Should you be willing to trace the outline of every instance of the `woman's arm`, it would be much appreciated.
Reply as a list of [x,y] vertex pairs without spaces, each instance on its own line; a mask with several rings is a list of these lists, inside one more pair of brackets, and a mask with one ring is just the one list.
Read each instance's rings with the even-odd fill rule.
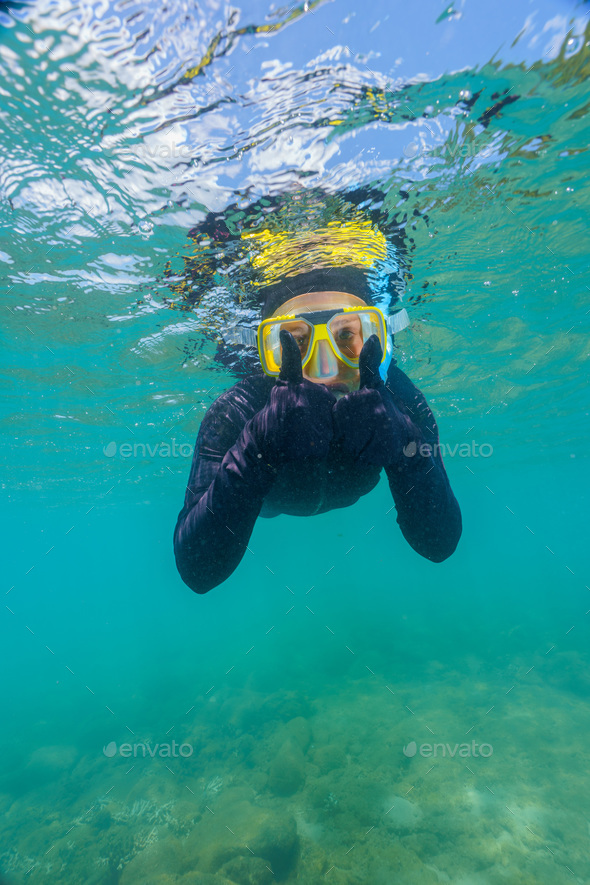
[[461,517],[459,507],[450,487],[439,450],[437,425],[423,395],[398,367],[389,368],[387,386],[381,380],[378,369],[382,354],[378,339],[373,335],[364,345],[359,359],[360,389],[340,399],[335,408],[336,438],[355,460],[385,468],[398,514],[397,521],[408,543],[421,555],[437,563],[445,559],[455,550],[461,534]]
[[333,434],[332,410],[335,400],[326,388],[302,379],[300,353],[291,335],[287,341],[281,336],[283,348],[283,367],[279,381],[259,376],[237,385],[217,400],[205,416],[196,445],[184,506],[179,516],[174,535],[174,548],[178,570],[185,583],[197,593],[206,593],[229,577],[242,559],[264,500],[282,464],[307,458],[326,459]]
[[210,441],[211,429],[206,415],[198,437],[184,505],[178,519],[174,535],[174,549],[177,567],[182,579],[193,591],[204,594],[227,579],[239,564],[245,552],[264,499],[274,480],[274,472],[258,455],[251,436],[243,431],[234,445],[224,453],[213,448]]
[[450,556],[456,548],[462,532],[462,523],[459,505],[451,489],[440,453],[439,436],[436,422],[423,394],[396,365],[389,368],[386,391],[391,397],[398,409],[408,416],[419,431],[421,440],[405,446],[397,463],[385,468],[397,512],[397,521],[405,538],[415,551],[434,562],[441,562]]

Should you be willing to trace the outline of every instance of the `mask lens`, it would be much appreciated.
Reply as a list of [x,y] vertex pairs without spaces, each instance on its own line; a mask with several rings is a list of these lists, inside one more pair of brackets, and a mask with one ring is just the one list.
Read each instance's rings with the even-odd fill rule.
[[308,356],[313,336],[313,327],[304,320],[295,319],[291,320],[271,322],[262,324],[259,333],[259,351],[264,370],[270,375],[279,375],[282,361],[282,350],[280,342],[280,330],[286,330],[292,334],[299,348],[303,362]]
[[361,313],[361,321],[363,328],[364,339],[367,340],[371,335],[375,334],[379,339],[382,348],[385,353],[387,343],[386,330],[383,316],[375,310],[372,310]]
[[337,355],[350,365],[358,365],[358,360],[364,341],[364,330],[360,315],[351,313],[339,313],[333,317],[328,324],[328,329]]
[[291,333],[300,351],[302,364],[308,356],[313,336],[313,326],[305,320],[299,319],[286,322],[280,324],[280,331],[284,330]]

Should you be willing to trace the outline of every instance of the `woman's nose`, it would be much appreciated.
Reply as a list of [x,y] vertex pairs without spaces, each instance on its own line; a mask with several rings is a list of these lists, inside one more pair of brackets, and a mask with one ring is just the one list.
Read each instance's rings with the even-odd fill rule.
[[307,374],[311,377],[321,379],[326,379],[338,374],[339,370],[339,363],[332,349],[327,341],[321,340],[316,343],[310,359],[306,367]]

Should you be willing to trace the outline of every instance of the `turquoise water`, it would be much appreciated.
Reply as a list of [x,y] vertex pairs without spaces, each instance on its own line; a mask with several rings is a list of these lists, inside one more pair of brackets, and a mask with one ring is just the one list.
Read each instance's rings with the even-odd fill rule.
[[[67,4],[47,1],[0,12],[1,138],[0,214],[3,312],[4,582],[0,873],[6,883],[320,883],[448,883],[468,885],[590,882],[588,737],[590,733],[587,394],[589,287],[587,249],[589,16],[587,3],[537,3],[375,4],[364,10],[340,1],[292,7],[179,3],[146,10],[136,3]],[[306,519],[259,520],[247,555],[230,580],[204,597],[194,596],[177,577],[170,544],[200,420],[212,400],[236,380],[216,357],[218,334],[249,269],[215,277],[211,293],[188,310],[171,287],[191,246],[186,234],[210,212],[247,211],[267,197],[319,188],[338,196],[361,186],[382,192],[391,225],[403,234],[407,307],[413,323],[398,339],[400,365],[425,393],[438,418],[448,474],[463,511],[464,534],[456,554],[440,566],[421,559],[402,541],[385,482],[352,508]]]

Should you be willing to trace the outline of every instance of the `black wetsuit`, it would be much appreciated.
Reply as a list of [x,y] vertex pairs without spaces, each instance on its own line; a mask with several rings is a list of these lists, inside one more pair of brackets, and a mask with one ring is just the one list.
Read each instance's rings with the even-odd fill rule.
[[[270,517],[283,514],[308,516],[351,505],[377,485],[382,467],[352,453],[346,439],[335,434],[324,457],[306,457],[273,467],[261,453],[260,436],[252,419],[268,406],[275,380],[261,374],[240,381],[216,400],[205,415],[199,431],[184,504],[173,535],[177,567],[184,582],[197,593],[206,593],[229,577],[243,557],[258,515]],[[407,446],[392,465],[385,467],[397,513],[397,521],[406,540],[421,555],[437,563],[453,554],[461,534],[461,515],[440,457],[437,424],[422,394],[397,366],[391,365],[388,372],[386,393],[412,429],[418,446]]]

